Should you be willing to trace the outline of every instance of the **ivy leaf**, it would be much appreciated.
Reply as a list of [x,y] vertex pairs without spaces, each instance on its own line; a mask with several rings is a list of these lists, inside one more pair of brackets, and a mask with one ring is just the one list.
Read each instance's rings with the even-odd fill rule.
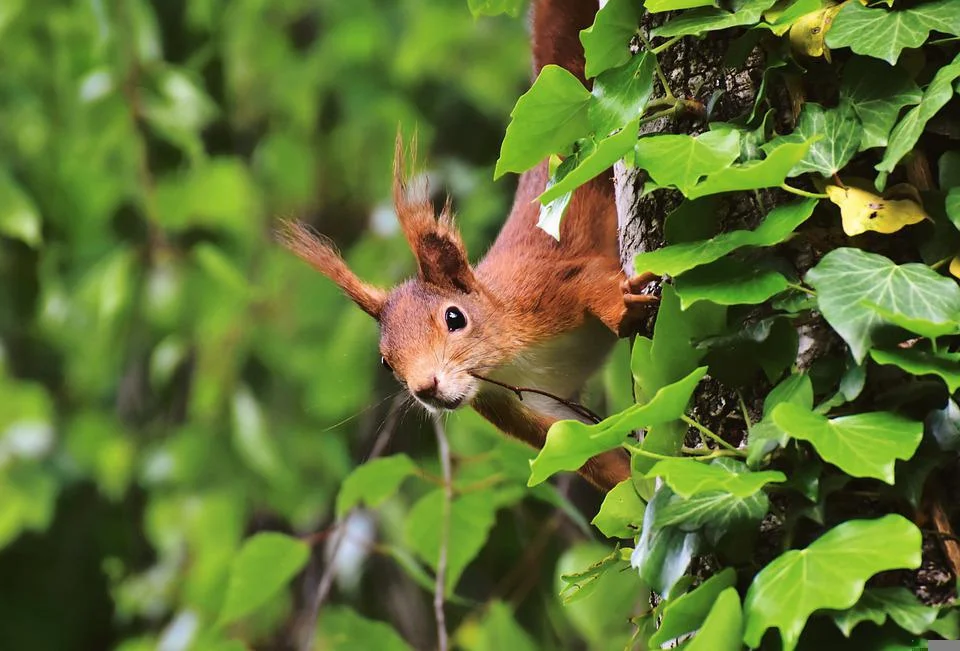
[[895,365],[907,372],[914,375],[936,375],[943,379],[947,386],[949,393],[954,394],[960,387],[960,352],[954,353],[943,351],[932,352],[915,349],[897,349],[887,350],[871,349],[870,355],[877,363],[887,365]]
[[729,166],[738,158],[740,151],[740,137],[738,131],[732,130],[709,131],[695,137],[687,135],[661,135],[642,138],[637,142],[635,164],[647,171],[653,181],[660,187],[674,186],[686,195],[701,177],[717,172]]
[[365,618],[347,607],[331,605],[322,609],[318,621],[315,647],[329,651],[354,651],[358,649],[375,649],[379,651],[411,651],[411,647],[405,641],[390,625],[381,621]]
[[[891,172],[903,157],[913,148],[923,131],[928,121],[946,105],[954,94],[953,81],[960,76],[960,54],[948,65],[940,68],[924,92],[919,105],[912,108],[896,126],[890,134],[888,146],[880,163],[874,168],[880,171]],[[956,12],[955,4],[953,10],[956,20],[960,26],[960,12]]]
[[597,13],[592,26],[580,32],[580,39],[584,48],[585,60],[585,76],[590,79],[607,70],[621,65],[627,62],[631,56],[629,44],[639,25],[639,5],[631,0],[610,0]]
[[708,579],[694,590],[666,602],[661,613],[661,623],[657,631],[648,641],[648,648],[662,648],[662,645],[683,635],[698,629],[706,618],[720,593],[736,584],[736,571],[728,567]]
[[920,89],[904,71],[876,59],[864,57],[854,57],[844,66],[840,94],[841,102],[848,102],[853,108],[862,125],[860,151],[875,147],[885,147],[888,143],[888,137],[902,108],[919,103],[922,97]]
[[891,514],[877,520],[852,520],[833,528],[803,550],[791,550],[781,555],[759,572],[748,590],[744,604],[746,619],[743,641],[751,648],[757,648],[765,631],[773,626],[780,630],[784,651],[793,651],[809,615],[819,609],[844,609],[852,607],[861,596],[867,579],[884,570],[919,567],[921,560],[921,535],[917,527],[900,515]]
[[657,13],[676,10],[697,8],[702,7],[717,7],[717,0],[647,0],[644,4],[644,8],[651,13]]
[[808,410],[812,409],[814,396],[812,383],[809,376],[805,374],[793,373],[772,389],[764,400],[763,419],[749,427],[747,464],[751,467],[756,467],[764,457],[778,447],[783,447],[789,439],[787,433],[774,423],[771,416],[774,409],[780,404],[789,403],[796,404]]
[[533,85],[518,101],[512,112],[495,170],[494,178],[498,178],[507,172],[524,172],[550,155],[558,152],[589,133],[588,109],[592,96],[579,80],[568,71],[556,65],[547,65],[541,71]]
[[690,643],[685,647],[686,651],[738,651],[742,648],[743,622],[743,614],[738,593],[735,588],[731,587],[721,593],[715,602],[701,628]]
[[763,146],[765,152],[785,143],[799,143],[813,141],[806,155],[790,171],[788,175],[792,177],[808,172],[817,172],[826,177],[830,177],[845,166],[860,149],[861,128],[857,117],[851,104],[843,102],[839,107],[827,110],[815,103],[805,103],[794,131],[790,134],[776,138]]
[[875,478],[893,485],[896,459],[905,460],[911,458],[919,445],[923,432],[923,424],[889,412],[862,413],[830,419],[798,405],[786,403],[778,406],[772,412],[772,421],[793,438],[809,441],[824,460],[835,465],[851,476]]
[[862,362],[880,327],[892,317],[901,317],[919,325],[928,324],[951,331],[958,328],[960,320],[960,289],[956,282],[941,276],[927,266],[917,263],[897,265],[885,257],[852,248],[839,248],[829,253],[807,274],[806,279],[817,291],[817,303],[824,317],[835,331],[847,342],[856,361]]
[[956,35],[960,34],[960,16],[957,12],[954,0],[937,0],[906,9],[889,11],[878,7],[868,7],[859,2],[848,2],[834,20],[833,25],[826,37],[826,44],[833,49],[849,47],[856,53],[884,60],[895,65],[903,48],[917,48],[925,42],[932,30]]
[[794,51],[806,56],[814,58],[823,57],[830,62],[830,51],[824,44],[825,35],[830,29],[833,19],[840,10],[842,5],[827,5],[827,6],[798,17],[790,27],[789,32],[790,45]]
[[729,3],[730,11],[714,8],[701,8],[686,12],[650,32],[652,37],[669,37],[687,35],[701,35],[708,32],[757,23],[760,19],[764,11],[770,8],[777,0],[733,0]]
[[[600,141],[592,152],[584,158],[560,180],[546,188],[539,198],[540,202],[546,205],[560,199],[582,185],[606,170],[633,148],[637,140],[638,119],[628,124],[619,132]],[[541,210],[541,219],[545,218]],[[559,239],[559,230],[556,238]]]
[[870,621],[881,627],[886,621],[888,616],[902,628],[918,636],[929,630],[939,616],[939,609],[922,604],[910,591],[902,587],[890,587],[888,588],[872,588],[865,590],[862,596],[853,607],[842,611],[831,611],[829,614],[837,626],[846,637],[850,637],[854,627],[864,621]]
[[806,156],[814,140],[799,143],[784,143],[772,149],[763,160],[730,166],[716,173],[710,175],[685,194],[688,199],[695,199],[717,193],[776,187],[782,185],[790,170]]
[[587,425],[578,421],[564,420],[554,423],[549,430],[544,446],[531,463],[531,473],[527,486],[535,486],[559,471],[576,471],[591,457],[622,445],[632,431],[677,419],[682,415],[696,386],[706,373],[706,366],[694,371],[684,378],[659,390],[648,403],[631,407],[594,425]]
[[392,456],[373,459],[355,468],[344,481],[337,496],[336,505],[337,518],[343,517],[351,508],[362,502],[371,507],[376,507],[397,491],[404,480],[417,472],[417,466],[405,453]]
[[[831,202],[840,207],[844,233],[853,236],[868,231],[890,234],[898,231],[906,226],[919,223],[928,218],[919,202],[919,196],[914,188],[906,184],[900,184],[886,191],[883,197],[851,185],[846,187],[829,185],[824,189]],[[900,199],[892,198],[891,193],[905,187],[912,191]]]
[[685,272],[675,279],[675,285],[684,310],[698,301],[705,300],[721,305],[758,304],[787,289],[789,284],[786,278],[778,272],[757,264],[750,264],[733,258],[727,257]]
[[233,560],[223,605],[218,621],[221,625],[233,622],[252,612],[278,594],[295,575],[305,566],[310,554],[310,547],[301,540],[277,533],[267,532],[257,534],[246,541]]
[[597,588],[599,579],[611,569],[621,563],[621,555],[619,549],[615,549],[607,555],[592,564],[584,570],[567,574],[561,574],[560,578],[564,585],[559,595],[563,604],[567,605],[589,596]]
[[699,534],[685,532],[676,527],[657,525],[659,511],[665,507],[674,495],[669,488],[661,487],[648,504],[644,516],[641,534],[631,555],[631,566],[637,569],[642,580],[665,599],[669,599],[673,588],[685,573],[693,556],[699,547]]
[[771,211],[760,225],[753,231],[740,230],[721,234],[708,240],[678,244],[664,247],[658,250],[637,255],[634,261],[634,267],[638,274],[647,271],[660,275],[664,274],[675,276],[701,265],[713,262],[739,248],[747,246],[764,247],[775,245],[787,238],[794,230],[810,216],[816,204],[816,200],[806,200],[800,202],[778,206]]
[[[701,529],[710,543],[716,547],[727,534],[757,526],[768,511],[769,501],[765,493],[758,491],[746,497],[740,497],[724,490],[715,490],[695,494],[688,498],[673,494],[667,503],[657,512],[654,522],[655,527],[678,527],[684,531],[696,531]],[[737,475],[750,472],[743,462],[733,459],[721,457],[712,461],[711,465],[730,475]]]
[[589,120],[598,136],[605,136],[642,116],[653,92],[656,58],[654,54],[646,51],[634,57],[625,65],[605,71],[595,79],[592,93],[594,100],[588,110]]
[[631,538],[636,535],[643,518],[645,504],[634,487],[632,479],[626,479],[618,484],[607,493],[597,514],[591,522],[606,536],[610,538]]
[[740,498],[750,497],[768,483],[780,483],[786,481],[786,476],[778,471],[770,471],[756,472],[746,471],[735,473],[729,471],[720,465],[706,464],[691,458],[679,458],[660,461],[645,475],[649,477],[660,477],[680,497],[689,498],[697,494],[709,491],[724,491]]

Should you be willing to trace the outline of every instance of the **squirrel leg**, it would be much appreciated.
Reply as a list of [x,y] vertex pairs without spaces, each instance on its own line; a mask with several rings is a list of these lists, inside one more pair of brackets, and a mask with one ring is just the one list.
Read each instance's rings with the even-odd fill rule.
[[[472,406],[479,414],[503,432],[521,440],[537,449],[541,449],[544,445],[549,427],[559,419],[529,409],[515,396],[507,391],[491,390],[482,393],[474,399]],[[618,448],[604,453],[590,459],[577,472],[602,492],[607,492],[617,484],[631,476],[630,459],[626,451]]]
[[618,268],[611,271],[607,264],[606,269],[602,268],[583,285],[584,294],[584,302],[589,311],[620,337],[627,337],[636,333],[659,303],[659,295],[640,293],[651,284],[659,280],[659,276],[648,273],[637,275],[629,278]]

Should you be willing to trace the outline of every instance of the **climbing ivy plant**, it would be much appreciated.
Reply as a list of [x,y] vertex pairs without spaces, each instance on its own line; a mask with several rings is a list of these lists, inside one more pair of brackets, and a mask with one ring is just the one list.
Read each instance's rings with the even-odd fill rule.
[[[960,623],[951,588],[943,598],[919,600],[908,578],[931,553],[941,558],[955,536],[948,523],[923,536],[917,522],[929,522],[931,510],[944,509],[946,487],[937,486],[940,468],[956,469],[960,432],[957,403],[960,378],[960,145],[958,138],[960,7],[950,0],[906,1],[745,0],[728,3],[682,0],[609,0],[582,36],[591,91],[561,67],[547,66],[516,105],[503,143],[496,173],[522,172],[547,156],[555,156],[550,183],[541,197],[541,227],[556,237],[572,190],[616,163],[642,173],[643,193],[680,192],[684,201],[666,217],[666,246],[635,256],[634,272],[662,274],[665,284],[653,334],[635,341],[631,368],[637,403],[595,425],[557,422],[531,467],[530,486],[579,466],[592,456],[620,446],[632,452],[634,476],[609,493],[593,523],[606,535],[631,541],[596,566],[565,575],[570,599],[603,574],[631,567],[656,598],[634,618],[634,642],[652,646],[690,637],[688,648],[739,649],[781,644],[783,649],[845,635],[857,649],[877,638],[919,645],[919,637],[958,639]],[[703,38],[717,31],[753,39],[770,63],[752,111],[736,120],[712,121],[709,107],[673,93],[657,59],[683,39]],[[720,434],[701,421],[696,395],[706,381],[717,382],[742,405],[743,431]],[[717,203],[738,192],[751,194],[765,215],[760,222],[718,234]],[[821,325],[838,343],[810,359],[800,358],[798,328]],[[777,79],[787,82],[792,106],[786,119],[774,120],[775,101],[765,94]],[[647,128],[674,117],[692,118],[694,133],[673,134]],[[800,266],[783,253],[785,242],[810,252],[808,264]]]

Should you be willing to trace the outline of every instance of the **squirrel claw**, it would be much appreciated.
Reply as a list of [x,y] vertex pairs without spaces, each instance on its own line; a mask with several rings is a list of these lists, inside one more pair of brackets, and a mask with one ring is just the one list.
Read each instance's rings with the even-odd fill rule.
[[651,309],[655,309],[661,300],[658,295],[650,293],[645,294],[641,292],[652,284],[659,281],[661,277],[648,272],[628,278],[624,278],[621,283],[625,313],[620,325],[619,331],[620,337],[638,331],[651,315]]

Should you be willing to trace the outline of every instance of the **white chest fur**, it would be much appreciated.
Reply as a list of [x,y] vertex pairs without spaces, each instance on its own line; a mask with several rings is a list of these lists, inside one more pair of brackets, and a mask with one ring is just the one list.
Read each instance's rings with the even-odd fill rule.
[[[493,378],[513,386],[535,388],[565,399],[574,399],[587,380],[602,364],[617,338],[597,319],[589,316],[581,327],[530,348],[491,374]],[[566,406],[548,397],[528,393],[523,396],[524,405],[537,412],[561,419],[581,419]]]

